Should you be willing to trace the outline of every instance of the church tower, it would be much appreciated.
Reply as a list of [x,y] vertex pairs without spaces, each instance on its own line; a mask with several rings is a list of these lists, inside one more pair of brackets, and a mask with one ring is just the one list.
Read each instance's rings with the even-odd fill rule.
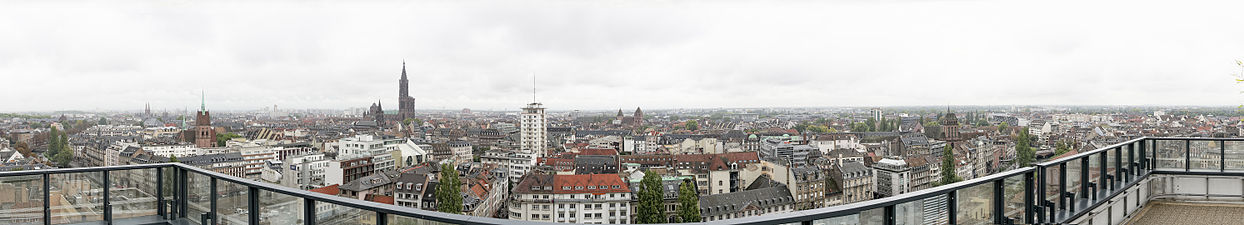
[[639,107],[637,107],[633,114],[634,119],[633,120],[634,126],[639,127],[643,126],[644,122],[644,115],[642,111]]
[[195,128],[195,143],[197,147],[204,148],[216,147],[216,132],[211,126],[210,112],[206,110],[205,103],[205,94],[201,96],[201,109],[196,113]]
[[956,116],[948,107],[947,112],[942,122],[943,131],[944,139],[948,142],[956,142],[962,140],[960,136],[959,128],[959,124]]
[[399,114],[397,118],[399,121],[403,121],[407,119],[414,118],[415,112],[415,98],[409,96],[408,81],[407,77],[406,70],[405,62],[403,61],[401,76],[399,83]]

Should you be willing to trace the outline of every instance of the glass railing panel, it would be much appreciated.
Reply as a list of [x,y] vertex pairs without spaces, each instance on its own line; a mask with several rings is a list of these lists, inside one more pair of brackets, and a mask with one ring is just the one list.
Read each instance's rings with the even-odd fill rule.
[[162,171],[163,193],[165,202],[163,206],[167,213],[172,213],[175,206],[175,199],[177,183],[175,179],[177,171],[175,167],[166,167],[164,168],[159,168],[164,171]]
[[1102,161],[1101,163],[1102,155],[1100,154],[1092,154],[1088,156],[1088,164],[1087,168],[1089,176],[1087,181],[1094,185],[1090,185],[1089,193],[1080,193],[1083,195],[1077,195],[1077,198],[1091,197],[1094,194],[1091,192],[1095,192],[1103,190],[1107,188],[1105,184],[1101,183],[1102,175]]
[[1225,141],[1225,170],[1228,171],[1233,171],[1235,172],[1244,171],[1244,142],[1240,141]]
[[428,220],[421,219],[410,217],[392,215],[388,215],[388,224],[391,225],[452,225],[452,223],[445,223]]
[[237,225],[248,224],[249,219],[248,188],[243,185],[230,182],[225,180],[217,179],[215,195],[217,199],[216,209],[219,219],[217,219],[218,224],[227,225]]
[[315,225],[365,225],[376,224],[376,212],[361,209],[322,202],[316,202],[316,214],[317,216]]
[[210,199],[211,195],[210,184],[210,177],[193,172],[188,172],[186,175],[186,187],[187,219],[196,223],[202,224],[201,220],[203,215],[211,211]]
[[111,211],[113,219],[122,219],[157,215],[157,208],[156,187],[158,180],[156,174],[156,168],[151,169],[138,169],[111,171],[109,175],[111,186],[109,200],[112,207]]
[[885,224],[885,212],[884,207],[880,207],[872,209],[863,211],[859,214],[859,220],[861,225],[880,225]]
[[961,189],[955,191],[956,197],[956,214],[957,224],[992,224],[993,196],[993,183],[985,183]]
[[1025,215],[1024,198],[1025,191],[1024,186],[1024,175],[1017,175],[1005,178],[1003,182],[1003,200],[1004,216],[1014,223],[1011,224],[1019,224],[1024,222]]
[[[1065,205],[1059,205],[1060,191],[1060,173],[1059,175],[1060,168],[1056,166],[1045,167],[1045,173],[1043,177],[1041,177],[1045,182],[1042,188],[1044,188],[1043,193],[1038,193],[1044,201],[1053,202],[1057,208],[1063,208]],[[1040,207],[1048,209],[1044,202],[1036,202]]]
[[88,172],[84,173],[50,174],[50,193],[51,219],[53,224],[63,224],[102,221],[104,212],[103,201],[103,191],[102,172]]
[[[897,225],[913,225],[926,224],[926,209],[925,205],[926,201],[922,199],[895,205],[895,221]],[[945,205],[943,200],[940,207],[944,209]],[[929,205],[929,207],[938,207],[938,205]],[[944,194],[939,196],[944,198]],[[928,215],[932,217],[936,215]],[[932,211],[931,209],[927,211]]]
[[1211,171],[1215,172],[1220,171],[1221,159],[1221,146],[1218,141],[1191,141],[1189,144],[1189,171]]
[[1083,184],[1081,179],[1082,173],[1086,169],[1081,161],[1081,160],[1076,159],[1065,162],[1067,170],[1066,174],[1067,190],[1065,191],[1072,193],[1076,193],[1078,198],[1080,196],[1087,193],[1082,193],[1081,189]]
[[860,219],[858,214],[852,214],[854,215],[849,215],[822,219],[815,220],[811,223],[814,225],[857,225],[861,224]]
[[262,225],[299,224],[304,224],[303,212],[304,202],[302,198],[269,191],[260,190],[258,197],[259,209],[260,215],[259,220]]
[[9,224],[24,225],[43,224],[43,180],[41,175],[30,175],[28,176],[22,176],[0,177],[0,224]]
[[1156,140],[1156,165],[1155,169],[1162,170],[1179,170],[1181,171],[1185,169],[1184,163],[1186,150],[1185,141],[1179,140]]
[[[1106,164],[1102,166],[1106,167],[1106,175],[1110,175],[1111,179],[1115,179],[1120,178],[1117,176],[1119,171],[1116,164],[1116,158],[1117,154],[1116,149],[1112,148],[1106,150]],[[1110,188],[1103,188],[1106,190],[1113,190]],[[1115,181],[1110,181],[1111,184]]]

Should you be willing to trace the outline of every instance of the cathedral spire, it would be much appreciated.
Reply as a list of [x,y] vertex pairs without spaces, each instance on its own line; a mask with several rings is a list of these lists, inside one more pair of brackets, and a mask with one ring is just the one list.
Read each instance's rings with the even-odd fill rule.
[[404,58],[402,62],[402,67],[401,80],[405,81],[406,79],[407,81],[406,68],[406,64],[404,60]]
[[201,111],[206,111],[205,104],[205,91],[203,90],[201,90]]

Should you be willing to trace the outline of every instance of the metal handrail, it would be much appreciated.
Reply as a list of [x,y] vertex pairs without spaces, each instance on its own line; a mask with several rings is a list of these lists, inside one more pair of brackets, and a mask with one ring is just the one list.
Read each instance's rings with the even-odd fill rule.
[[[999,191],[1006,179],[1019,177],[1024,179],[1024,193],[1033,199],[1025,199],[1025,217],[1021,222],[1030,223],[1036,218],[1037,222],[1054,223],[1067,222],[1082,215],[1112,197],[1104,196],[1091,201],[1088,207],[1071,210],[1060,208],[1047,209],[1039,202],[1045,202],[1045,193],[1038,192],[1038,185],[1049,185],[1048,174],[1038,173],[1041,168],[1052,168],[1069,161],[1100,154],[1132,144],[1153,140],[1219,141],[1244,142],[1243,138],[1141,137],[1090,151],[1025,167],[964,181],[889,197],[829,207],[782,213],[776,213],[715,221],[710,223],[717,224],[769,224],[798,222],[807,224],[815,220],[855,215],[871,210],[884,209],[886,224],[894,223],[894,206],[938,196],[948,196],[946,204],[950,215],[949,221],[954,221],[956,207],[955,196],[957,191],[981,185],[993,185],[995,192]],[[262,190],[300,198],[314,210],[314,203],[323,202],[377,213],[377,223],[386,224],[388,215],[392,215],[439,222],[459,224],[513,224],[548,225],[561,223],[513,220],[437,212],[323,194],[228,175],[179,163],[158,163],[151,164],[99,167],[51,169],[0,172],[0,178],[9,177],[42,175],[46,185],[48,175],[161,168],[173,168],[177,171],[205,176],[216,180],[244,186],[253,190]],[[1091,188],[1094,194],[1101,192],[1111,196],[1136,184],[1156,169],[1137,167],[1137,172],[1127,171],[1128,178],[1121,183],[1122,187],[1113,187],[1106,185]],[[1124,169],[1143,161],[1152,161],[1149,155],[1154,153],[1156,145],[1141,149],[1145,154],[1127,158],[1122,154],[1115,156],[1122,160],[1134,160],[1124,163],[1101,165],[1105,167],[1120,166]],[[178,187],[188,188],[185,177],[169,181],[162,175],[156,178],[162,183],[172,183],[174,190]],[[185,204],[186,199],[177,199],[181,202],[162,199],[161,203]],[[1004,193],[994,193],[994,201],[1004,200]],[[1003,206],[1003,202],[994,202],[995,212]],[[999,221],[1009,221],[1002,215],[993,215]],[[258,204],[254,196],[249,204]],[[50,210],[45,210],[45,218],[49,218]],[[303,218],[312,224],[315,218]],[[1126,170],[1115,170],[1115,173],[1121,173]],[[1223,170],[1223,174],[1235,174]],[[683,224],[709,224],[703,223],[681,223]],[[50,193],[44,191],[45,199]],[[1201,171],[1197,173],[1218,173]]]

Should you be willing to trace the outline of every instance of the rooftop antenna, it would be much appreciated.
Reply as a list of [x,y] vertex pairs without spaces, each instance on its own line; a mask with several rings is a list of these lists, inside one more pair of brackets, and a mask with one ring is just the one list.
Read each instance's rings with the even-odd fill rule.
[[534,72],[532,72],[532,84],[533,84],[532,89],[532,93],[533,101],[531,102],[535,103],[537,102],[536,97],[536,76]]

